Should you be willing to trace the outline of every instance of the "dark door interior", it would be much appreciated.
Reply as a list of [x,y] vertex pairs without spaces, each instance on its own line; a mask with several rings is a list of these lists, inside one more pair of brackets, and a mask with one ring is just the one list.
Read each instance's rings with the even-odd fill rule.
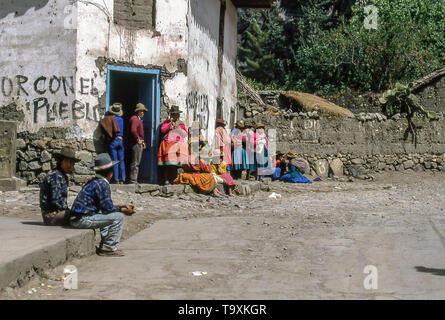
[[156,159],[158,146],[152,142],[158,140],[153,137],[157,132],[157,128],[153,128],[159,121],[159,116],[156,112],[156,107],[155,105],[157,88],[156,75],[141,73],[110,70],[110,104],[117,102],[122,103],[124,112],[123,116],[124,124],[125,161],[127,177],[129,177],[131,156],[131,146],[129,142],[130,129],[129,126],[129,119],[135,114],[134,111],[137,103],[143,103],[148,110],[145,114],[143,119],[144,127],[144,136],[147,148],[143,153],[139,173],[138,181],[148,183],[157,183],[157,164]]

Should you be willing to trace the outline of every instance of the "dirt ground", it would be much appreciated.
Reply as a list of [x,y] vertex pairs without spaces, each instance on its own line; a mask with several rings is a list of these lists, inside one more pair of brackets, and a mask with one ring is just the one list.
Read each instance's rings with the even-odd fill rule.
[[[40,279],[35,279],[22,288],[7,291],[2,297],[8,299],[127,299],[202,299],[217,298],[228,299],[363,298],[444,298],[443,279],[435,275],[441,264],[445,269],[445,224],[444,173],[406,173],[394,172],[375,175],[373,181],[356,180],[349,182],[327,180],[310,184],[287,184],[272,181],[270,192],[259,192],[251,196],[218,199],[202,195],[187,194],[165,198],[119,192],[113,194],[114,203],[132,202],[138,211],[133,217],[126,217],[122,245],[132,258],[142,264],[147,260],[163,262],[171,268],[188,266],[190,259],[183,256],[184,247],[191,239],[187,237],[187,228],[194,230],[192,238],[207,233],[213,237],[229,237],[224,245],[229,260],[221,260],[225,253],[203,253],[203,248],[196,247],[204,268],[221,271],[209,284],[197,284],[177,270],[172,271],[172,277],[158,271],[138,280],[138,272],[132,276],[136,282],[130,294],[122,295],[123,282],[131,283],[127,274],[110,281],[107,269],[95,276],[93,271],[104,264],[104,258],[95,256],[72,261],[84,273],[91,273],[91,277],[84,279],[83,290],[64,291],[61,279],[62,267],[47,271]],[[5,192],[0,194],[0,215],[39,221],[38,190],[24,192]],[[363,265],[375,263],[388,274],[395,274],[391,279],[387,276],[385,284],[379,293],[363,292]],[[176,260],[162,251],[151,253],[145,261],[140,255],[132,256],[132,249],[144,243],[156,243],[158,237],[167,237]],[[106,258],[114,261],[105,263],[118,270],[129,261]],[[198,246],[219,246],[222,245],[205,241]],[[395,282],[402,274],[413,281],[402,280]],[[268,198],[272,191],[280,195],[275,199]],[[345,262],[344,268],[338,269],[339,260]],[[69,204],[73,201],[75,194],[70,191]],[[336,270],[335,277],[326,270]],[[294,279],[292,286],[285,279]],[[154,284],[159,290],[149,290]],[[251,253],[262,253],[250,258]],[[179,280],[181,288],[176,287]]]

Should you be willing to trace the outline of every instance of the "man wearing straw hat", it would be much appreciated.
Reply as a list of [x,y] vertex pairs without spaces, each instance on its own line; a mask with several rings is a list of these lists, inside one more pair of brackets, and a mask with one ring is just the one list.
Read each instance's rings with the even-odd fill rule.
[[108,113],[109,115],[105,117],[100,121],[105,130],[107,130],[106,123],[102,124],[102,121],[110,117],[114,118],[117,125],[117,130],[111,134],[111,139],[110,143],[108,147],[108,151],[112,159],[119,162],[114,168],[113,182],[120,184],[123,184],[126,180],[126,174],[124,152],[124,143],[123,139],[124,129],[123,111],[121,103],[115,103],[109,108]]
[[95,177],[88,182],[79,193],[75,200],[71,209],[71,214],[70,223],[72,227],[80,229],[94,229],[99,228],[101,235],[101,242],[97,252],[99,255],[110,256],[124,256],[123,252],[118,248],[123,229],[123,223],[124,215],[131,215],[135,213],[134,206],[128,205],[114,206],[111,196],[111,190],[109,182],[113,175],[113,167],[120,161],[112,161],[108,153],[102,153],[97,156],[94,162],[88,168],[95,170]]
[[43,220],[46,225],[57,226],[69,224],[69,209],[67,204],[68,182],[67,174],[72,172],[75,163],[80,161],[80,159],[76,158],[75,151],[71,148],[65,147],[58,153],[53,153],[57,159],[57,168],[46,175],[43,180],[40,186],[40,204]]
[[136,184],[137,182],[139,170],[139,166],[142,158],[142,151],[146,148],[145,144],[144,135],[143,122],[142,120],[144,116],[145,112],[148,112],[147,108],[141,103],[137,103],[135,110],[135,115],[130,118],[130,132],[132,148],[132,157],[130,167],[130,183]]

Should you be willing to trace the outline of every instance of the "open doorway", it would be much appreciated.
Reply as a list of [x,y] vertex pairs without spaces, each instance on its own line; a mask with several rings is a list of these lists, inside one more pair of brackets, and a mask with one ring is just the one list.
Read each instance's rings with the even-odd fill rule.
[[141,159],[138,181],[146,183],[157,183],[157,155],[159,136],[160,112],[160,101],[159,70],[145,69],[116,66],[108,66],[107,81],[107,110],[110,105],[117,102],[122,103],[123,107],[125,159],[126,172],[128,178],[130,171],[131,151],[129,143],[130,128],[129,127],[129,120],[134,114],[135,107],[138,102],[143,103],[148,110],[144,116],[143,121],[145,142],[147,147],[144,151]]

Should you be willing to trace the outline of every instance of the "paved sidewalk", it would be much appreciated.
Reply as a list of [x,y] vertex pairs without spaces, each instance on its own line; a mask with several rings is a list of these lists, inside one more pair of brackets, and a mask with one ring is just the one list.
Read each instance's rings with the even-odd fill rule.
[[95,252],[94,232],[91,230],[78,230],[60,227],[52,227],[46,226],[40,221],[29,221],[21,219],[5,217],[0,217],[0,289],[9,286],[21,285],[25,283],[35,274],[47,269],[53,268],[75,257],[79,257],[91,254]]

